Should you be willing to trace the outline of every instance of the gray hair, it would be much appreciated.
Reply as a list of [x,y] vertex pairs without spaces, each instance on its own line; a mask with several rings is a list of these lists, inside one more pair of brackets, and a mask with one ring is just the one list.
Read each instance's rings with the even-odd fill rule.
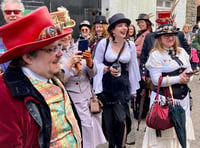
[[5,4],[8,2],[14,2],[19,3],[20,7],[20,10],[24,13],[25,8],[24,7],[23,2],[22,4],[21,0],[3,0],[1,4],[1,10],[4,11]]

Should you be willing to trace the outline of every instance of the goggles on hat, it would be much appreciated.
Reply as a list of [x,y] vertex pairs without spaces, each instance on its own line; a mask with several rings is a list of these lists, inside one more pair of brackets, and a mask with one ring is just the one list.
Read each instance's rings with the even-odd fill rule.
[[174,26],[164,26],[164,27],[157,30],[157,31],[161,31],[167,33],[172,33],[177,31],[177,28]]
[[11,15],[12,11],[15,15],[17,15],[21,13],[21,10],[4,10],[4,13],[7,15]]

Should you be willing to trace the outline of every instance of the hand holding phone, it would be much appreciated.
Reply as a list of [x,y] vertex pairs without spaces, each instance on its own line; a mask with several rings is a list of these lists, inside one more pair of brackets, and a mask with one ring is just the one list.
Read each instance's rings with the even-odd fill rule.
[[191,76],[196,72],[194,71],[188,71],[187,70],[186,75]]

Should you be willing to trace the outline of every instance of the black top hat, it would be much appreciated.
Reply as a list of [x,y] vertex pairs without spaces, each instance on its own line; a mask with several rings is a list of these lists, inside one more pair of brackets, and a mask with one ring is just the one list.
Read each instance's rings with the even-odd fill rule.
[[98,24],[96,23],[103,24],[108,24],[106,20],[106,17],[104,16],[96,16],[95,20],[93,24]]
[[118,13],[114,15],[110,18],[109,17],[109,21],[108,32],[109,32],[114,28],[116,24],[121,23],[122,23],[122,22],[127,24],[129,26],[131,22],[128,18],[125,18],[124,14],[120,13]]
[[160,25],[156,31],[155,37],[158,37],[162,35],[169,34],[175,34],[175,36],[178,32],[178,29],[174,26],[171,24],[163,24],[161,25]]
[[84,20],[80,23],[79,28],[80,30],[81,28],[81,27],[85,26],[91,29],[91,26],[89,21],[88,20]]
[[140,13],[142,14],[139,14],[138,19],[137,17],[136,21],[143,20],[149,21],[152,26],[152,23],[149,18],[152,17],[151,12],[149,15],[144,13]]
[[141,13],[140,15],[139,13],[138,19],[137,17],[136,21],[141,20],[148,20],[149,22],[149,15],[145,14],[146,13]]

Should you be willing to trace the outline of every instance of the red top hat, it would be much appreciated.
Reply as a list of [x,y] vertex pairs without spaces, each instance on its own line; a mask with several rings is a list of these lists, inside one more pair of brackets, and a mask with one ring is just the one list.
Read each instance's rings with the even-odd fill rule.
[[156,20],[157,23],[166,24],[166,23],[170,23],[172,21],[170,15],[171,15],[171,11],[158,11],[158,18]]
[[32,51],[40,49],[48,45],[65,36],[73,31],[72,29],[68,28],[68,31],[63,32],[54,26],[53,22],[46,6],[44,6],[39,8],[25,16],[13,22],[0,27],[0,38],[2,38],[2,40],[7,50],[5,53],[0,56],[0,63],[3,63],[17,58],[23,55]]

